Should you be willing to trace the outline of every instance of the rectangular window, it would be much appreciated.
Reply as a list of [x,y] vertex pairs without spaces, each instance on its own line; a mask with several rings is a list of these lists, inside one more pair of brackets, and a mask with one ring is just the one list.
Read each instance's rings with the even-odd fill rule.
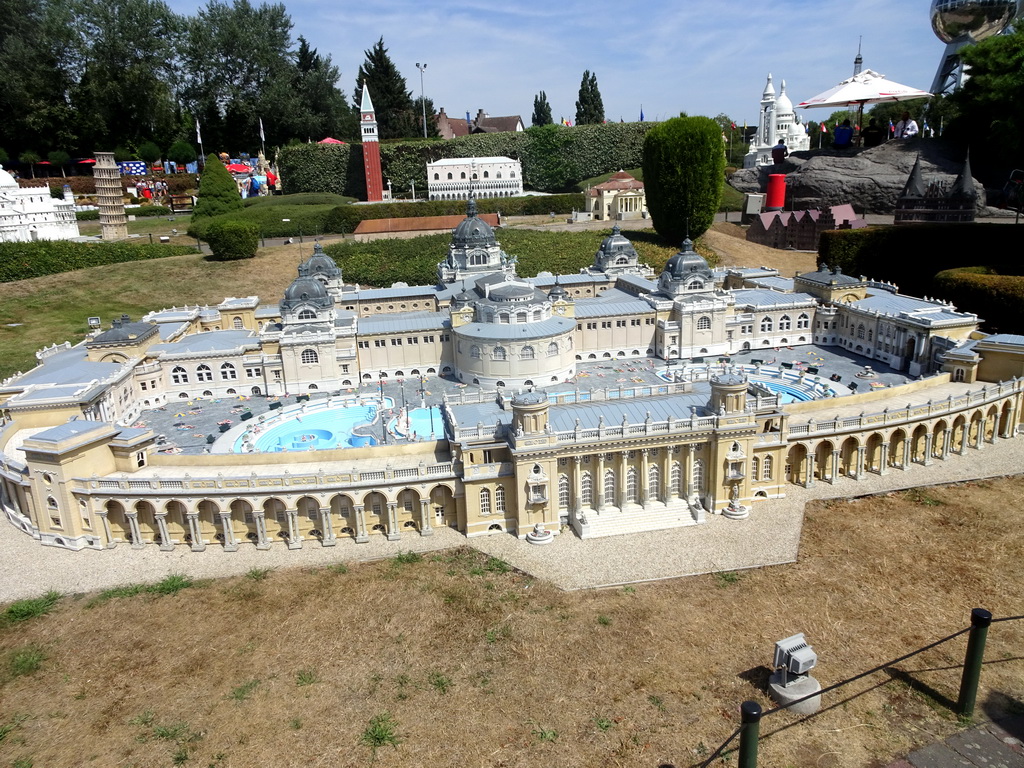
[[349,371],[349,365],[347,364],[343,364],[342,367],[342,372],[344,373],[348,373]]
[[279,370],[273,370],[273,378],[279,380],[281,377],[281,371]]
[[626,327],[626,321],[624,320],[617,320],[616,323],[616,327]]
[[375,339],[374,342],[375,347],[379,348],[382,347],[386,346],[385,341],[386,340],[380,339]]
[[391,345],[394,346],[401,346],[402,344],[402,339],[400,338],[392,338],[391,341]]
[[260,377],[261,373],[261,368],[246,368],[246,373],[248,378],[256,378]]
[[441,337],[441,341],[444,342],[449,342],[450,340],[450,335],[448,334],[443,334]]
[[632,319],[630,322],[631,326],[636,327],[640,326],[641,324],[641,320],[639,319]]
[[140,382],[140,387],[142,391],[146,391],[147,389],[147,383],[145,382]]
[[363,349],[368,349],[370,345],[368,341],[358,341],[358,348]]
[[419,343],[419,338],[417,337],[408,337],[406,340],[408,344],[413,345],[418,345]]
[[601,326],[604,329],[610,329],[611,327],[611,321],[602,321]]

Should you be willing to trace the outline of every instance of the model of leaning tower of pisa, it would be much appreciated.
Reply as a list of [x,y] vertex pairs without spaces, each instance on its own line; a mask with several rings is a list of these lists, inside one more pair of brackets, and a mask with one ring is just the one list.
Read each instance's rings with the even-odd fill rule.
[[112,152],[97,152],[94,168],[94,179],[97,192],[101,230],[101,239],[106,240],[114,240],[128,237],[127,224],[120,178],[120,170],[116,163]]

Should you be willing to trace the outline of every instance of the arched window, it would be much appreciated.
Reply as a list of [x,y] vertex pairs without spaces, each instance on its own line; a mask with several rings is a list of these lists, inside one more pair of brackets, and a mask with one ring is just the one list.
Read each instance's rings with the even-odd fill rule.
[[759,479],[759,458],[756,456],[754,456],[751,461],[751,480],[755,480]]
[[460,177],[462,180],[466,179],[466,174],[465,172],[461,172]]
[[299,312],[297,316],[299,320],[312,320],[316,319],[317,315],[312,309],[304,308]]
[[780,318],[779,325],[779,330],[782,331],[791,329],[791,319],[789,315],[784,315]]
[[493,351],[493,359],[502,361],[507,359],[507,354],[506,349],[500,346],[496,346]]
[[313,364],[318,363],[319,358],[317,352],[311,349],[304,349],[301,354],[301,364]]
[[496,177],[497,179],[501,179],[502,177],[502,175],[500,171],[496,172]]
[[627,503],[636,503],[638,498],[638,480],[636,468],[631,466],[627,472],[626,485],[626,499]]
[[568,508],[570,497],[570,484],[568,476],[565,474],[560,474],[558,481],[558,503],[560,508]]
[[525,324],[528,320],[528,315],[526,311],[521,311],[516,314],[516,323]]
[[481,354],[480,347],[476,345],[472,345],[470,349],[470,356],[473,358],[480,358]]
[[523,360],[535,360],[535,352],[533,346],[524,346],[520,353],[520,358]]
[[581,497],[580,502],[583,507],[593,507],[593,482],[591,472],[585,471],[581,478]]
[[453,175],[450,171],[447,175],[447,180],[453,180]]
[[510,313],[503,312],[498,315],[498,322],[501,324],[510,324]]
[[693,279],[686,284],[686,290],[699,290],[704,288],[704,281],[697,279]]
[[510,178],[515,178],[515,173],[516,172],[512,171],[510,173]]
[[711,328],[711,318],[707,316],[703,316],[698,319],[697,325],[697,330],[707,330]]
[[178,384],[189,383],[188,375],[184,368],[177,366],[172,371],[172,382]]
[[965,379],[965,373],[963,368],[959,368],[955,370],[953,380],[956,382],[963,382]]
[[863,324],[859,324],[857,328],[856,334],[858,339],[865,339],[865,327]]
[[802,313],[797,320],[797,329],[806,329],[810,327],[809,317],[806,313]]
[[439,178],[440,178],[438,173],[434,173],[434,177],[433,175],[434,180],[439,180]]
[[703,459],[695,459],[693,466],[693,487],[698,493],[702,491],[704,486],[704,463]]
[[542,309],[537,309],[533,311],[532,318],[534,322],[538,322],[542,320]]
[[483,515],[489,515],[491,512],[491,494],[490,490],[485,488],[480,491],[480,513]]
[[648,474],[648,495],[653,498],[658,498],[659,494],[660,472],[658,465],[653,465],[649,467]]
[[233,329],[243,329],[244,327],[242,319],[239,317],[235,317],[233,320]]
[[495,507],[497,513],[503,515],[507,513],[506,502],[506,494],[503,486],[498,486],[495,491]]
[[548,344],[547,352],[547,356],[551,357],[558,355],[558,345],[555,341]]
[[237,373],[233,364],[229,363],[224,363],[221,367],[221,376],[222,380],[235,380],[237,377]]
[[604,499],[605,504],[613,503],[615,496],[616,485],[615,478],[615,474],[613,470],[609,469],[605,471],[603,487]]
[[211,369],[207,364],[202,364],[197,367],[196,373],[198,381],[213,381],[213,374]]
[[679,462],[673,462],[670,472],[670,486],[675,490],[677,494],[681,496],[685,494],[685,488],[683,487],[681,466]]
[[763,460],[762,480],[771,480],[773,472],[773,459],[771,455],[766,455]]
[[483,174],[483,178],[489,178],[489,173],[488,171],[484,171]]
[[760,329],[762,333],[771,332],[773,328],[773,323],[771,317],[764,317],[760,324]]

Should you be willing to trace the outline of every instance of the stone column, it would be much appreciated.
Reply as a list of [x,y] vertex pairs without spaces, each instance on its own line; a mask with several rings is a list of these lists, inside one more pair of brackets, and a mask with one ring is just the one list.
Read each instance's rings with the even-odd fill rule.
[[[661,497],[667,504],[678,497],[677,488],[672,485],[672,453],[670,448],[666,447],[664,450],[664,460],[660,462],[661,470],[660,474],[661,492]],[[682,467],[680,467],[680,475],[682,471]]]
[[964,455],[968,446],[969,423],[966,419],[961,426],[961,441],[957,452],[960,456]]
[[132,539],[131,547],[134,549],[140,549],[144,547],[141,535],[141,531],[138,522],[138,516],[137,512],[126,512],[125,514],[130,528]]
[[238,544],[234,534],[230,511],[223,511],[219,513],[221,522],[224,541],[224,550],[233,552],[238,550]]
[[979,427],[975,447],[980,450],[983,448],[987,421],[987,417],[982,417],[979,421]]
[[287,546],[289,550],[302,549],[301,536],[299,530],[297,518],[298,514],[297,510],[292,509],[287,511],[288,531],[288,541]]
[[933,462],[932,452],[933,444],[933,433],[929,431],[926,433],[925,438],[924,453],[922,463],[925,466],[930,466]]
[[599,512],[605,506],[604,492],[604,466],[605,454],[597,454],[597,469],[593,487],[595,502],[595,507]]
[[950,451],[952,436],[952,432],[950,428],[943,429],[941,448],[941,459],[945,460],[948,458]]
[[813,487],[815,480],[814,474],[815,470],[815,460],[813,451],[808,450],[805,457],[805,476],[804,487]]
[[109,522],[108,516],[106,511],[102,511],[97,513],[100,519],[106,542],[105,543],[105,548],[112,549],[116,547],[116,542],[113,537]]
[[366,528],[365,513],[365,505],[361,504],[357,504],[353,506],[356,528],[356,534],[355,539],[356,543],[366,543],[370,540]]
[[431,536],[433,533],[433,529],[430,522],[430,499],[420,499],[420,506],[421,521],[420,534],[422,536]]
[[191,550],[197,552],[205,550],[205,544],[202,535],[201,526],[199,522],[199,516],[198,512],[187,512],[186,516],[189,529],[192,539]]
[[265,513],[262,509],[258,511],[254,510],[253,514],[257,531],[257,539],[256,548],[259,550],[267,550],[271,549],[271,544],[267,537],[267,533]]
[[397,513],[397,502],[387,502],[388,523],[387,528],[387,540],[394,541],[400,540],[401,536],[398,524]]
[[[649,453],[650,449],[645,448],[640,451],[641,458],[640,481],[640,502],[643,507],[646,508],[650,499],[649,476]],[[654,492],[657,498],[657,490],[655,487]]]
[[166,512],[156,514],[155,517],[161,539],[160,551],[172,551],[175,547],[171,540],[167,526],[166,520],[167,514]]
[[582,487],[581,483],[582,479],[582,457],[578,455],[573,458],[574,468],[574,473],[572,482],[574,491],[572,499],[571,509],[574,516],[578,515],[582,509]]
[[907,470],[909,466],[910,462],[912,447],[911,438],[908,436],[903,443],[903,452],[900,466],[902,470]]
[[628,460],[626,450],[619,453],[619,471],[617,480],[618,482],[618,496],[617,505],[621,511],[627,504],[627,484]]
[[889,450],[889,443],[882,443],[880,446],[880,454],[878,475],[886,475],[888,472]]
[[684,480],[686,491],[687,502],[692,498],[695,492],[693,481],[694,459],[694,451],[692,443],[685,446],[685,454],[683,464],[683,470],[685,474]]
[[856,461],[856,465],[854,469],[854,477],[856,480],[860,480],[866,472],[865,463],[866,447],[862,445],[857,447]]
[[832,453],[831,462],[830,483],[835,484],[838,479],[840,467],[840,451],[835,449]]
[[337,542],[336,536],[333,530],[333,525],[330,506],[320,507],[322,534],[322,546],[326,547],[335,546]]

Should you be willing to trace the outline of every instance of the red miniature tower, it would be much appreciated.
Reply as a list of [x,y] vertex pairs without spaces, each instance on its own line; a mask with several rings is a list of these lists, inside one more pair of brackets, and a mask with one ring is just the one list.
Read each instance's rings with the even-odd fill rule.
[[374,109],[366,82],[363,86],[360,111],[360,119],[367,199],[370,202],[378,202],[383,200],[383,184],[377,126]]

